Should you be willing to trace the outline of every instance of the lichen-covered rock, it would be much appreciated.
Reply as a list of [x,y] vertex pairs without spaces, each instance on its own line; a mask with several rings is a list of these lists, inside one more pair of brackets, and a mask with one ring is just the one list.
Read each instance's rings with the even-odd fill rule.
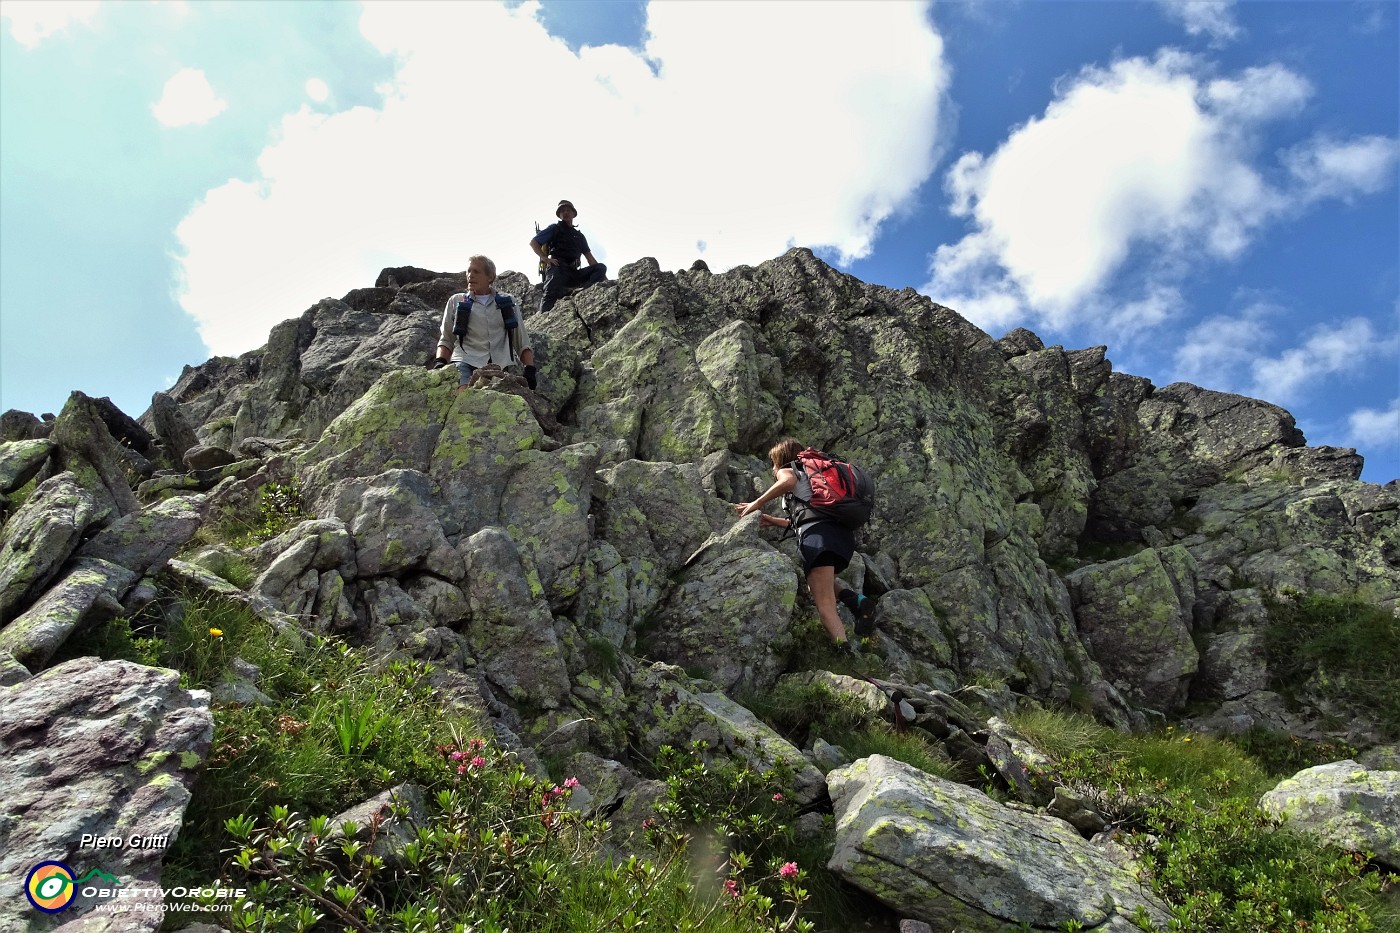
[[726,434],[740,449],[761,449],[775,434],[782,422],[782,408],[777,398],[765,388],[765,370],[776,366],[776,360],[769,356],[760,357],[756,349],[754,328],[746,321],[739,320],[722,327],[700,342],[695,351],[696,361],[706,379],[727,407]]
[[651,757],[664,745],[686,750],[696,741],[703,742],[712,756],[742,760],[760,772],[783,764],[793,771],[792,799],[801,807],[814,802],[826,788],[822,774],[809,764],[800,751],[741,706],[720,693],[707,690],[705,681],[694,682],[677,668],[659,662],[636,672],[628,685],[632,703],[634,740],[643,753]]
[[138,509],[139,505],[131,488],[124,449],[113,436],[103,418],[105,412],[99,402],[76,390],[71,395],[55,422],[48,439],[55,445],[51,455],[54,472],[71,471],[77,475],[81,484],[99,501],[98,524],[104,524]]
[[1400,772],[1392,770],[1370,770],[1350,759],[1306,769],[1283,781],[1260,799],[1260,806],[1267,812],[1286,819],[1289,827],[1327,844],[1348,851],[1373,853],[1377,861],[1395,871],[1400,869]]
[[0,442],[0,495],[9,494],[19,489],[36,476],[47,460],[52,447],[52,443],[44,439],[28,439],[22,440]]
[[[1042,519],[1038,534],[1041,553],[1047,560],[1073,554],[1087,519],[1089,498],[1096,485],[1091,459],[1085,443],[1087,434],[1071,364],[1072,358],[1057,346],[1015,357],[1011,362],[1012,368],[1025,375],[1032,388],[1035,407],[1045,418],[1046,428],[1033,443],[1028,443],[1021,452],[1022,469],[1034,488]],[[1096,364],[1104,364],[1103,347],[1098,347]]]
[[827,866],[842,878],[873,895],[898,912],[943,929],[983,933],[1005,933],[1023,924],[1033,929],[1057,930],[1072,922],[1091,928],[1120,933],[1138,929],[1132,918],[1139,909],[1163,929],[1168,921],[1165,906],[1140,882],[1060,820],[1007,808],[967,787],[934,777],[878,754],[828,774],[828,783],[837,818],[836,849]]
[[109,620],[122,612],[121,599],[139,577],[136,573],[120,565],[92,558],[80,558],[70,563],[59,580],[44,592],[43,596],[0,631],[0,651],[8,652],[32,671],[41,670],[71,634],[81,627],[90,627]]
[[76,551],[77,556],[113,562],[142,576],[163,564],[177,553],[194,535],[201,525],[201,511],[204,496],[174,497],[123,517],[97,534]]
[[197,445],[186,450],[181,462],[188,470],[197,472],[222,468],[236,462],[238,458],[233,453],[217,445]]
[[0,625],[7,623],[51,581],[85,534],[99,519],[102,513],[97,501],[71,472],[63,472],[43,482],[26,502],[0,529]]
[[578,439],[621,439],[627,443],[627,455],[640,459],[682,462],[698,460],[729,443],[726,429],[735,426],[732,416],[726,424],[725,406],[697,363],[694,351],[676,325],[673,303],[668,295],[660,291],[647,300],[638,314],[592,356],[593,372],[582,379],[577,405]]
[[339,519],[353,544],[354,577],[400,576],[411,570],[424,570],[453,582],[460,582],[463,570],[461,559],[447,539],[438,520],[435,507],[440,498],[440,491],[433,480],[425,474],[411,470],[390,470],[374,478],[343,481],[324,494],[318,503],[317,512]]
[[878,631],[895,642],[901,649],[910,655],[910,673],[917,679],[932,683],[956,668],[956,658],[954,645],[935,609],[933,601],[923,589],[895,589],[882,594],[878,603],[876,621]]
[[312,608],[321,589],[321,574],[335,572],[342,581],[355,578],[355,542],[339,519],[316,519],[302,522],[272,540],[261,545],[252,553],[255,564],[268,563],[251,587],[251,592],[269,600],[283,611],[295,615],[304,613]]
[[[45,860],[62,860],[80,875],[97,867],[120,878],[125,888],[158,889],[163,858],[180,831],[191,787],[212,741],[213,725],[206,692],[180,689],[177,673],[124,662],[82,657],[0,690],[0,744],[6,749],[6,766],[0,773],[0,798],[6,801],[6,816],[0,819],[0,887],[17,892],[31,866]],[[162,919],[159,893],[123,898],[133,909],[120,916],[126,930],[155,930]],[[84,835],[151,840],[151,844],[100,850],[81,846]],[[53,922],[90,918],[99,900],[81,896]],[[10,909],[25,911],[27,921],[38,916],[19,898],[7,897],[0,919],[8,920]]]
[[509,534],[499,528],[484,528],[461,545],[466,564],[465,590],[472,620],[468,636],[470,646],[488,681],[515,701],[540,709],[556,709],[565,704],[571,688],[563,651],[539,578],[522,563],[520,552]]
[[1400,493],[1387,487],[1340,480],[1313,481],[1306,483],[1266,476],[1247,482],[1225,482],[1200,491],[1198,500],[1185,517],[1195,531],[1181,541],[1200,565],[1218,567],[1259,587],[1355,596],[1391,610],[1400,605]]
[[648,632],[640,639],[644,655],[694,670],[698,669],[727,691],[754,692],[770,688],[786,665],[786,652],[792,641],[791,624],[797,592],[797,577],[789,560],[758,539],[756,517],[733,527],[727,534],[715,540],[677,582],[651,616]]
[[1130,557],[1082,568],[1066,577],[1075,602],[1075,612],[1080,631],[1116,687],[1145,706],[1164,711],[1176,711],[1184,704],[1190,680],[1198,668],[1199,658],[1191,637],[1192,607],[1195,598],[1194,563],[1185,549],[1175,547],[1164,550],[1148,549]]
[[599,451],[594,444],[578,444],[550,452],[531,450],[521,452],[501,493],[499,512],[501,522],[508,528],[537,573],[552,607],[562,609],[572,601],[583,585],[585,560],[592,546],[589,515]]
[[200,444],[195,432],[183,415],[177,402],[166,392],[158,392],[153,395],[149,416],[163,449],[166,461],[170,467],[178,469],[185,463],[186,453]]
[[46,414],[43,421],[32,413],[9,408],[0,415],[0,441],[6,442],[39,439],[46,437],[52,425],[52,414]]

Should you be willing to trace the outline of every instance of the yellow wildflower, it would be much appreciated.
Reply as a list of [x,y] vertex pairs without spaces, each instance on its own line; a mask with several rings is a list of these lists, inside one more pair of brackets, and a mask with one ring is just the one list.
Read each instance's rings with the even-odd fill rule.
[[215,638],[222,638],[223,634],[223,630],[212,626],[209,630],[209,634]]

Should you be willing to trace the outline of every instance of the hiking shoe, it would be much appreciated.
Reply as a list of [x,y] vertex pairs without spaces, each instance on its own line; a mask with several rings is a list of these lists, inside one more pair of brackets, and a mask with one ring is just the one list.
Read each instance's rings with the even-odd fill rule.
[[875,628],[874,621],[877,599],[862,595],[853,611],[855,619],[854,631],[859,637],[866,637],[873,634]]

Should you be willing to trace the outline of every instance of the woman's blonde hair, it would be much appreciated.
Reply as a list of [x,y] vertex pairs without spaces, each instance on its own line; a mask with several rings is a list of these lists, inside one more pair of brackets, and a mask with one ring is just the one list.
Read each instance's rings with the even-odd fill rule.
[[780,468],[797,459],[799,453],[806,447],[791,436],[781,440],[770,449],[769,456],[774,468]]
[[472,263],[480,262],[484,267],[493,282],[497,278],[496,266],[494,262],[489,258],[483,255],[474,255],[468,258],[468,269]]

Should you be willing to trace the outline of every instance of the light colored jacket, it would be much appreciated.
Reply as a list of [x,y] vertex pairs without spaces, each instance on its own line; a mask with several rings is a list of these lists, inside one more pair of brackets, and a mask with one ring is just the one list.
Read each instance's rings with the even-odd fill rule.
[[[489,296],[471,296],[467,293],[455,293],[448,299],[443,314],[438,346],[452,348],[451,362],[462,362],[474,367],[479,367],[491,362],[503,367],[518,362],[519,354],[531,346],[523,321],[523,313],[517,300],[515,310],[521,321],[517,329],[514,357],[501,312],[496,303],[497,293],[493,291]],[[473,300],[467,334],[459,341],[453,333],[458,304],[469,296]]]

